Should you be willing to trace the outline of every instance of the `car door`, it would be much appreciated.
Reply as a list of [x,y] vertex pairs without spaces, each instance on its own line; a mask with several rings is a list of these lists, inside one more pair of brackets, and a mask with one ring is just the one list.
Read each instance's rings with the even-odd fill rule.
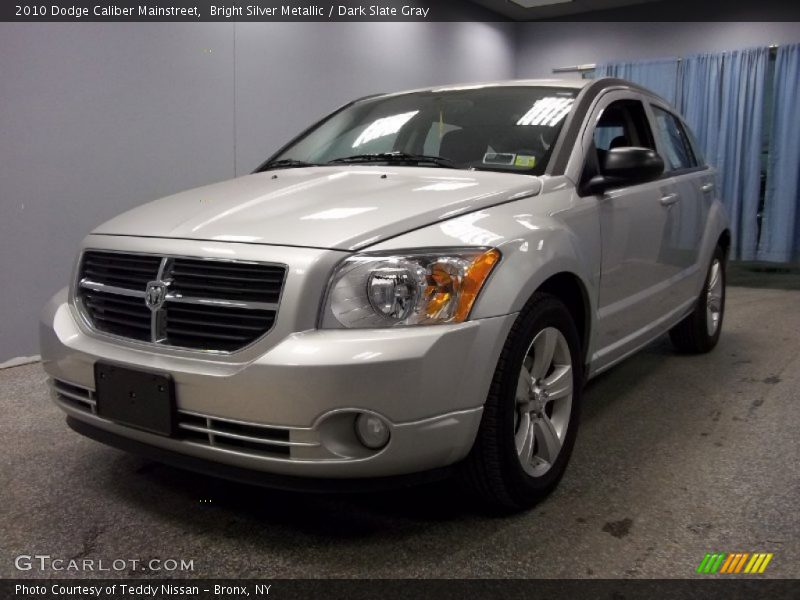
[[710,204],[714,194],[714,174],[705,164],[691,140],[686,126],[681,120],[667,105],[660,102],[650,101],[649,108],[658,149],[665,162],[664,184],[670,199],[667,209],[667,222],[661,250],[663,262],[670,266],[671,278],[669,308],[675,312],[689,307],[696,299],[697,292],[702,284],[699,280],[705,276],[705,266],[699,264],[699,251]]
[[[597,334],[592,358],[593,370],[599,370],[630,353],[659,333],[670,305],[670,280],[675,271],[668,253],[663,252],[663,241],[668,234],[670,219],[668,206],[672,201],[672,186],[667,180],[658,180],[609,190],[601,195],[596,196],[602,247],[600,283],[598,287]],[[584,141],[589,145],[583,177],[589,177],[594,169],[599,169],[606,151],[616,147],[635,146],[657,149],[643,97],[636,93],[619,91],[606,94],[591,113],[584,134]]]

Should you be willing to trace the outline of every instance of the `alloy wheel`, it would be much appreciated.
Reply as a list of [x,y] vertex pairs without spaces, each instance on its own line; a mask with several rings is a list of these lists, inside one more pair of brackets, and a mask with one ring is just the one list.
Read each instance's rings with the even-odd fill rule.
[[520,371],[515,397],[514,433],[516,450],[521,464],[526,473],[538,478],[548,472],[558,457],[566,436],[572,407],[573,383],[572,358],[567,340],[557,328],[547,327],[536,335],[528,349]]
[[713,336],[716,332],[719,326],[722,307],[723,283],[722,268],[721,263],[718,259],[714,259],[711,266],[709,280],[706,292],[706,320],[707,332],[709,336]]

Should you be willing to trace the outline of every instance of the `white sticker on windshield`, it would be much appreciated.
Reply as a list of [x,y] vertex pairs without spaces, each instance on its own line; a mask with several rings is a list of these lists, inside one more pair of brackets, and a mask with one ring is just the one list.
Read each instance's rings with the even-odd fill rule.
[[501,153],[489,152],[484,155],[483,160],[483,164],[509,165],[513,165],[516,158],[516,154],[512,153]]

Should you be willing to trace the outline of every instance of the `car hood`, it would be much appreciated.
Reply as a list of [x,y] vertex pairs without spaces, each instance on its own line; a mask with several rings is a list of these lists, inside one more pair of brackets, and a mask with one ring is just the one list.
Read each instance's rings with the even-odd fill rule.
[[542,183],[537,177],[485,171],[463,171],[421,167],[335,166],[276,170],[254,174],[186,191],[145,204],[108,221],[95,230],[96,234],[160,237],[283,245],[355,250],[423,226],[486,207],[539,193]]

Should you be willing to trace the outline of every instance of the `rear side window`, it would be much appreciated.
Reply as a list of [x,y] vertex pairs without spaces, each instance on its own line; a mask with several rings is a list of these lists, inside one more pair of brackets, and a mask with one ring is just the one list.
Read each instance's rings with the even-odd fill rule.
[[690,144],[691,150],[694,156],[697,166],[705,167],[706,163],[704,155],[700,148],[699,143],[691,128],[688,125],[684,124],[683,129]]
[[672,114],[656,106],[652,106],[659,135],[664,147],[666,168],[667,171],[676,171],[693,168],[698,166],[687,134],[679,119]]

